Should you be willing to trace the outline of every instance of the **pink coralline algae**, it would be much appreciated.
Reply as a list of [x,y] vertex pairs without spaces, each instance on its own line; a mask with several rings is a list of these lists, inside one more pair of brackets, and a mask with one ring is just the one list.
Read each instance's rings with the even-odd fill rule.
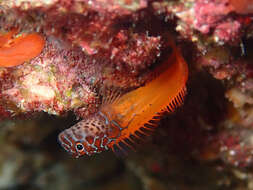
[[233,130],[230,135],[230,133],[226,133],[220,136],[220,139],[222,139],[221,148],[220,146],[221,153],[220,153],[223,160],[228,163],[234,166],[239,167],[248,167],[252,165],[253,161],[253,157],[252,150],[253,152],[252,145],[252,130],[248,130],[246,129],[244,130]]
[[210,32],[210,29],[216,26],[221,20],[222,22],[224,21],[224,17],[231,11],[230,8],[229,8],[226,0],[224,1],[209,0],[207,1],[197,0],[194,6],[195,17],[196,19],[194,22],[194,28],[195,28],[205,34]]
[[248,22],[252,22],[252,17],[249,15],[252,11],[252,1],[250,0],[239,1],[227,0],[200,0],[192,1],[184,0],[186,1],[175,3],[176,2],[162,3],[154,3],[153,7],[161,13],[165,12],[169,16],[174,13],[179,19],[177,25],[176,30],[180,32],[185,38],[189,38],[193,41],[200,40],[197,36],[199,35],[196,31],[200,32],[204,36],[210,40],[210,38],[215,42],[219,44],[226,43],[238,43],[240,39],[243,34],[244,29],[248,28],[248,24],[245,24],[244,20],[248,20]]
[[[79,104],[82,105],[90,103],[94,100],[94,94],[86,84],[76,79],[77,74],[71,62],[78,63],[74,58],[78,56],[80,61],[84,55],[79,54],[70,50],[62,49],[63,44],[59,43],[49,42],[53,39],[48,39],[45,47],[41,55],[32,60],[29,64],[25,64],[21,66],[9,69],[1,68],[1,76],[10,79],[8,87],[5,80],[0,82],[3,83],[1,90],[1,105],[14,115],[20,113],[24,112],[45,111],[49,113],[56,114],[63,113]],[[12,102],[13,106],[9,108],[8,102]],[[57,71],[58,75],[54,75]]]
[[[83,117],[96,109],[99,97],[96,91],[97,86],[112,86],[125,89],[139,86],[149,79],[147,68],[153,64],[160,55],[161,37],[148,35],[145,31],[139,33],[119,23],[120,18],[129,22],[128,18],[123,18],[133,11],[146,6],[145,2],[134,6],[121,7],[105,2],[95,1],[87,7],[75,2],[66,4],[62,1],[55,4],[52,2],[40,10],[36,9],[32,14],[24,9],[26,5],[32,9],[41,5],[42,2],[23,2],[19,4],[15,1],[3,2],[4,7],[0,21],[0,25],[3,33],[8,31],[13,27],[17,28],[21,31],[38,31],[45,38],[46,42],[45,46],[40,55],[24,64],[13,68],[1,68],[1,91],[0,104],[4,114],[0,117],[5,117],[9,112],[12,116],[28,113],[43,111],[52,114],[60,115],[70,110],[74,111],[77,115]],[[66,13],[62,8],[67,6],[70,6],[73,12]],[[32,17],[37,14],[45,15],[34,18],[31,22],[25,18]],[[104,11],[99,13],[95,10],[104,8]],[[117,12],[122,9],[125,9],[129,11]],[[86,9],[78,9],[78,5]],[[13,6],[16,8],[7,8]],[[101,6],[104,4],[108,6]]]
[[[9,1],[0,1],[0,33],[4,34],[16,28],[22,33],[37,33],[45,38],[45,46],[39,55],[19,66],[8,68],[0,67],[0,118],[10,118],[24,115],[29,118],[33,113],[43,112],[56,115],[64,115],[69,112],[74,112],[78,119],[84,118],[98,110],[101,105],[101,101],[106,94],[101,93],[103,89],[117,88],[122,93],[130,91],[147,84],[153,79],[153,71],[169,55],[170,47],[167,42],[167,37],[172,35],[183,56],[189,65],[189,91],[185,105],[174,116],[170,116],[160,123],[164,127],[156,140],[161,147],[165,146],[166,152],[191,156],[197,160],[221,160],[226,164],[252,166],[251,155],[245,152],[252,149],[252,144],[246,139],[251,139],[244,131],[251,135],[252,131],[252,99],[253,85],[252,78],[253,74],[252,59],[252,1],[246,0],[237,1],[229,0],[210,0],[152,1],[142,0],[138,1],[124,0],[120,1],[102,0],[87,1],[67,0],[35,0],[31,1],[23,0],[11,0]],[[238,156],[229,155],[230,150],[236,150]]]
[[239,34],[241,26],[240,22],[236,21],[227,21],[229,22],[222,23],[216,27],[215,32],[214,30],[214,35],[218,37],[219,37],[220,40],[224,41],[228,41],[232,39],[236,39]]
[[[253,31],[252,0],[99,0],[0,0],[0,41],[5,43],[7,38],[1,38],[7,34],[9,42],[25,34],[37,34],[45,40],[44,47],[38,55],[25,60],[22,64],[11,67],[0,67],[0,180],[0,189],[106,189],[152,189],[161,190],[168,189],[207,190],[211,189],[248,190],[253,189],[253,47]],[[159,87],[164,84],[158,99],[167,104],[167,90],[171,90],[176,83],[168,80],[178,72],[167,73],[162,79],[160,73],[155,72],[166,62],[173,51],[169,43],[171,35],[176,47],[189,67],[189,75],[186,86],[187,90],[183,105],[172,113],[163,112],[152,124],[155,128],[152,132],[136,123],[134,124],[136,131],[129,131],[127,140],[122,137],[116,147],[110,146],[119,154],[118,148],[128,151],[131,145],[135,151],[129,151],[126,159],[118,159],[110,152],[77,160],[73,159],[60,147],[61,140],[68,145],[67,137],[61,136],[57,144],[57,136],[76,126],[75,143],[80,139],[79,122],[84,123],[104,109],[103,104],[115,93],[126,97],[122,111],[137,110],[136,102],[145,101],[139,110],[145,109],[145,113],[158,112],[154,108],[150,109],[155,94],[159,93]],[[86,138],[91,148],[107,144],[101,129],[97,139]],[[120,127],[110,126],[110,138],[120,140]],[[90,123],[86,131],[92,134],[97,132],[96,124],[102,127],[103,123]],[[133,94],[147,86],[157,79],[157,85],[144,92]],[[133,102],[129,101],[127,95],[132,93]],[[182,104],[182,92],[177,102]],[[144,121],[143,112],[137,117]],[[105,113],[112,113],[109,105]],[[8,35],[12,31],[19,31],[14,35]],[[136,116],[129,113],[130,119]],[[128,120],[120,119],[128,123],[132,123]],[[185,73],[179,76],[187,77]]]
[[[200,0],[195,3],[194,7],[194,11],[196,20],[194,20],[194,28],[205,34],[212,32],[214,33],[214,40],[219,41],[226,42],[233,41],[237,41],[241,35],[241,31],[244,27],[240,21],[241,16],[237,16],[237,18],[232,16],[234,12],[239,14],[253,3],[249,1],[244,1],[237,4],[236,1],[222,0],[214,0],[202,1]],[[248,13],[249,10],[243,13]],[[246,15],[241,17],[247,17]]]

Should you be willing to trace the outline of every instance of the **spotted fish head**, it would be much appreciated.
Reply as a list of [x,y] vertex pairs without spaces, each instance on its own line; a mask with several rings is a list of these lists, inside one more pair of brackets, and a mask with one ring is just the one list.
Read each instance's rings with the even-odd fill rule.
[[88,155],[89,156],[95,153],[99,153],[100,152],[108,149],[108,145],[110,141],[107,136],[106,127],[106,122],[103,117],[97,114],[91,116],[85,120],[80,121],[80,122],[70,128],[67,129],[60,133],[58,137],[59,142],[64,149],[68,152],[74,157],[77,158],[84,155]]

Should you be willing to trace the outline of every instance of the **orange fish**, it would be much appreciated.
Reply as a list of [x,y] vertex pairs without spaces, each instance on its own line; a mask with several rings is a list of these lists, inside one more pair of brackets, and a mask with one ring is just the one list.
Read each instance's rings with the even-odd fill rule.
[[45,44],[45,41],[42,36],[36,33],[26,34],[19,35],[18,37],[14,37],[14,36],[17,32],[16,28],[15,30],[12,30],[6,34],[0,34],[0,67],[11,67],[19,65],[39,55],[43,49]]
[[175,46],[172,42],[173,52],[169,58],[154,71],[161,74],[144,86],[118,97],[117,93],[112,93],[102,104],[98,113],[96,113],[81,121],[70,128],[65,130],[59,134],[58,139],[63,148],[70,153],[73,157],[77,158],[83,155],[91,155],[106,150],[111,149],[115,152],[123,152],[127,149],[133,147],[134,143],[149,131],[154,129],[158,124],[160,113],[165,111],[172,112],[183,103],[183,100],[186,93],[186,84],[188,77],[188,66]]

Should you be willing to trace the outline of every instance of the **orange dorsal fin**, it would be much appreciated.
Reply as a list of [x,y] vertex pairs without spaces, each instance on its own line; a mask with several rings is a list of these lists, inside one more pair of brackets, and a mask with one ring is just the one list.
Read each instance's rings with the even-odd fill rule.
[[110,105],[117,102],[120,98],[122,96],[122,92],[119,88],[113,87],[104,87],[106,88],[101,88],[99,94],[102,94],[103,95],[102,100],[102,106],[101,104],[102,108],[104,106]]
[[165,111],[172,112],[178,107],[182,105],[186,92],[186,84],[188,77],[188,67],[180,53],[180,52],[172,42],[171,45],[173,49],[172,55],[157,68],[154,72],[156,73],[160,73],[156,78],[144,86],[120,96],[116,101],[110,102],[112,103],[101,107],[101,112],[105,114],[108,118],[108,120],[116,122],[122,129],[118,138],[108,146],[115,152],[124,151],[129,145],[139,141],[142,141],[146,135],[153,131],[160,121],[161,113]]

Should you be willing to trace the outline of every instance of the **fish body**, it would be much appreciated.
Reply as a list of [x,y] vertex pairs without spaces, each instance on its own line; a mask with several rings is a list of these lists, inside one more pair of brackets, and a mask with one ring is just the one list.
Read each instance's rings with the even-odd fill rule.
[[157,121],[159,120],[160,113],[165,111],[172,112],[183,103],[183,100],[186,93],[186,84],[188,77],[188,67],[176,46],[172,42],[173,52],[169,58],[154,71],[160,74],[144,86],[118,97],[115,95],[111,95],[102,105],[98,113],[91,116],[59,134],[59,141],[66,150],[71,153],[75,158],[84,155],[91,155],[111,148],[114,152],[120,152],[130,147],[132,147],[136,140],[142,138],[142,135],[146,135],[149,130],[153,130],[157,125]]

